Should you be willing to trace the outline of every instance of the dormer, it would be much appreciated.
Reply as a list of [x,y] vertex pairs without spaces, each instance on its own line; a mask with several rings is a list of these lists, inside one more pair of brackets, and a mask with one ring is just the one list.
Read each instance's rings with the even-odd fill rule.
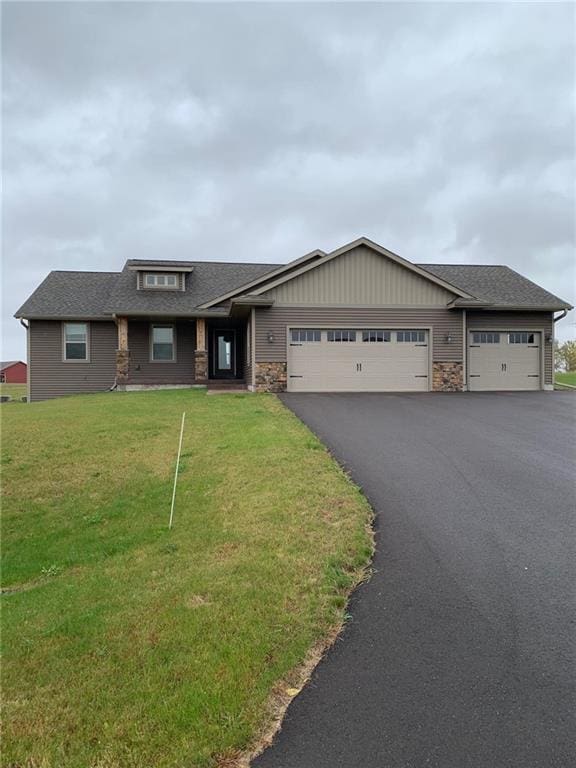
[[148,291],[186,291],[186,275],[193,272],[193,267],[186,263],[154,261],[139,261],[131,260],[129,264],[129,269],[136,272],[136,284],[137,290]]

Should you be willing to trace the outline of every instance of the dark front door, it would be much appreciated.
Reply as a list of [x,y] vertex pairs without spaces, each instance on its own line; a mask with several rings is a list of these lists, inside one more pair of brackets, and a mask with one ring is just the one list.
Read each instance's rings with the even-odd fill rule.
[[214,378],[235,378],[236,374],[236,330],[215,330],[213,338],[213,362]]

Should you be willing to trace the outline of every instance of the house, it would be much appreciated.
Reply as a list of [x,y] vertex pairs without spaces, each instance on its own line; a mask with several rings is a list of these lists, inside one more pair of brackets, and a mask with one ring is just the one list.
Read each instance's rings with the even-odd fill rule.
[[291,392],[523,390],[552,389],[554,323],[572,306],[505,266],[479,265],[413,264],[364,237],[329,253],[316,250],[285,265],[204,261],[128,260],[121,272],[52,271],[16,314],[27,327],[31,401],[76,393],[155,386],[238,386],[261,392]]
[[27,384],[27,364],[21,361],[7,361],[5,362],[0,362],[0,383],[19,384]]

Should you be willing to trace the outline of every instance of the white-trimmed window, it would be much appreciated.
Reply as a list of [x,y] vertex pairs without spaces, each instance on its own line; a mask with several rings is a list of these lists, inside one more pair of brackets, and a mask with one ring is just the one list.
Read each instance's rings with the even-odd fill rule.
[[327,331],[327,342],[356,342],[356,331],[352,330],[342,329],[332,330]]
[[317,329],[291,329],[291,341],[296,343],[319,342],[321,341],[321,331]]
[[391,342],[391,335],[390,331],[378,330],[363,330],[362,333],[362,342]]
[[508,334],[508,342],[511,344],[534,344],[534,333],[526,332],[514,332]]
[[179,285],[178,274],[174,273],[145,273],[144,278],[144,287],[149,288],[178,289]]
[[63,323],[64,354],[64,361],[88,361],[88,323]]
[[483,344],[500,343],[500,333],[496,332],[476,332],[472,334],[474,344]]
[[151,330],[151,360],[155,362],[170,362],[175,360],[175,341],[174,326],[170,325],[152,325]]
[[404,330],[402,331],[397,331],[397,342],[402,342],[421,343],[425,342],[425,331]]

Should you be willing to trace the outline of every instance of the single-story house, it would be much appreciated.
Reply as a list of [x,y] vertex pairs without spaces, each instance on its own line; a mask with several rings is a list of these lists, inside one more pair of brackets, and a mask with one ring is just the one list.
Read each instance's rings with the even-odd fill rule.
[[0,362],[0,383],[15,384],[27,384],[27,364],[21,361],[6,361],[4,362]]
[[75,393],[154,386],[237,386],[260,392],[440,391],[552,389],[554,325],[572,306],[504,265],[413,264],[368,239],[361,238],[331,252],[316,250],[286,264],[236,263],[208,261],[128,260],[121,272],[52,271],[15,315],[27,327],[30,399],[34,401]]

